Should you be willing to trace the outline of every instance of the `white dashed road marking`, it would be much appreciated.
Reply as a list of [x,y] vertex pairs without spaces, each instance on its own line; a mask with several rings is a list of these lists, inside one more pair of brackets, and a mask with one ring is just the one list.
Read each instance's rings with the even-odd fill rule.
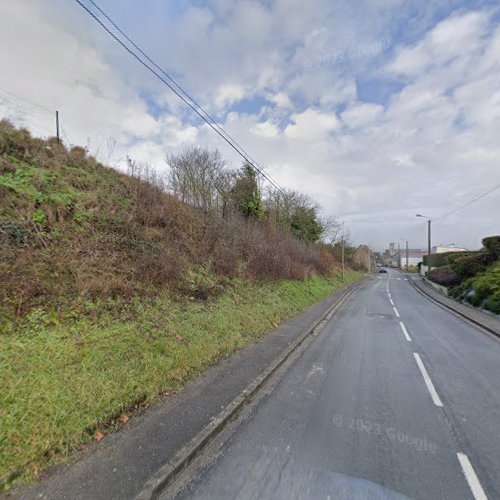
[[439,396],[422,361],[418,353],[413,353],[418,366],[424,379],[424,381],[428,389],[432,399],[435,405],[439,407],[443,407],[442,401],[441,401]]
[[412,340],[403,322],[400,322],[400,326],[403,332],[405,337],[408,342],[411,342]]
[[398,317],[399,319],[400,315],[398,311],[394,305],[393,307],[394,311],[397,317]]
[[487,500],[487,497],[472,466],[466,454],[458,452],[457,456],[462,468],[463,472],[471,490],[475,499],[478,500]]

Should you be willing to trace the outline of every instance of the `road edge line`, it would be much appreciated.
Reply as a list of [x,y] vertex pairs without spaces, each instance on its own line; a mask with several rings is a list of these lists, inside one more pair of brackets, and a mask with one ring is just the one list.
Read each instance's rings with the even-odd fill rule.
[[335,311],[348,297],[354,291],[362,284],[367,282],[368,277],[347,286],[345,292],[331,307],[284,351],[252,382],[208,424],[193,438],[177,452],[171,460],[157,471],[145,484],[143,488],[134,499],[137,500],[152,500],[157,498],[198,456],[216,436],[220,434],[227,424],[236,417],[245,404],[249,403],[258,391],[298,348],[311,335],[317,332],[324,323],[329,320]]

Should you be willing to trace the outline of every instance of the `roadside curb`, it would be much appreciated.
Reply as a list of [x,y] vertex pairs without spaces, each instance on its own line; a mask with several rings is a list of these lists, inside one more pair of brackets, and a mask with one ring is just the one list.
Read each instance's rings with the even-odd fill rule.
[[492,335],[498,339],[500,339],[500,332],[478,320],[473,318],[469,315],[445,302],[440,300],[428,293],[425,289],[421,287],[412,279],[408,281],[410,281],[415,289],[419,293],[443,308],[464,319],[483,330]]
[[333,305],[286,349],[255,379],[204,428],[175,454],[172,460],[159,469],[145,484],[143,489],[134,499],[139,500],[150,500],[158,498],[165,489],[188,467],[216,436],[220,434],[227,424],[235,418],[246,404],[250,402],[255,394],[299,347],[308,337],[320,329],[325,322],[329,320],[337,308],[347,299],[350,294],[362,284],[366,282],[367,278],[345,286],[345,291]]

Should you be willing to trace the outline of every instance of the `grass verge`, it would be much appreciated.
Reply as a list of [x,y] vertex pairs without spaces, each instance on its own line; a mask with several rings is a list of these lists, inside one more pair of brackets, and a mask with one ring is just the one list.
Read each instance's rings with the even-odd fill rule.
[[[15,484],[27,483],[37,478],[48,466],[62,461],[86,442],[94,439],[97,433],[135,405],[149,403],[179,388],[183,383],[226,355],[261,337],[265,332],[342,286],[338,278],[316,277],[306,281],[283,281],[275,283],[255,284],[236,281],[217,299],[211,302],[175,301],[166,293],[148,303],[138,300],[120,304],[110,299],[103,303],[89,302],[87,306],[89,315],[75,315],[70,309],[64,314],[36,309],[31,312],[15,334],[3,335],[0,344],[0,492],[8,490]],[[360,278],[361,273],[350,272],[346,277],[346,284]],[[98,317],[91,314],[93,309],[99,309]]]

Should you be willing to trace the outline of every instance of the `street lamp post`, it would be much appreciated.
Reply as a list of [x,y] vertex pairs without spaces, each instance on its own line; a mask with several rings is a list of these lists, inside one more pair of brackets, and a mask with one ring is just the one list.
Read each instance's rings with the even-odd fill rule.
[[416,216],[428,219],[428,268],[427,274],[431,271],[431,218],[427,216],[421,214],[417,214]]

